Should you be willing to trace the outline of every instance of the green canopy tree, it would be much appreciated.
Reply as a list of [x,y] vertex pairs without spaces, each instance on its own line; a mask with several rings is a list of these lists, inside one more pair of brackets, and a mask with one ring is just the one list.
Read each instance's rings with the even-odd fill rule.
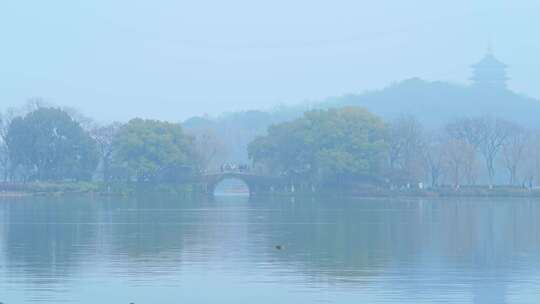
[[151,120],[145,120],[137,118],[130,121],[120,128],[113,142],[113,171],[118,179],[135,180],[139,182],[154,182],[175,180],[197,172],[198,167],[193,138],[185,134],[180,124]]
[[11,121],[5,139],[11,163],[15,170],[27,179],[34,180],[60,180],[64,179],[89,180],[97,165],[98,159],[97,147],[93,139],[65,112],[56,108],[39,108],[22,117],[16,117]]
[[262,163],[274,173],[285,174],[304,180],[308,179],[312,182],[321,184],[340,184],[343,180],[356,181],[364,178],[377,176],[381,172],[387,148],[385,141],[385,125],[381,119],[362,108],[356,107],[346,107],[339,109],[317,110],[306,112],[302,118],[292,121],[271,126],[268,131],[268,135],[257,138],[248,147],[249,156],[255,163]]

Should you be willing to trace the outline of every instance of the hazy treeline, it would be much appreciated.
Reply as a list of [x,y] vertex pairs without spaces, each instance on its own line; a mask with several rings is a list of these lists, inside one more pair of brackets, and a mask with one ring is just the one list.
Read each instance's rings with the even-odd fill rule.
[[244,163],[249,162],[247,151],[247,147],[252,140],[258,136],[265,134],[269,126],[275,124],[299,118],[308,108],[307,104],[302,106],[287,106],[277,107],[267,111],[259,110],[252,110],[239,112],[225,113],[217,117],[212,117],[202,116],[189,118],[181,124],[187,132],[195,137],[200,146],[206,160],[208,160],[207,165],[208,169],[215,169],[225,162]]
[[527,127],[540,127],[537,118],[540,114],[540,101],[509,90],[489,90],[468,86],[437,81],[432,82],[414,78],[392,84],[379,90],[370,91],[359,94],[352,94],[328,98],[322,101],[315,101],[294,106],[284,106],[271,109],[266,111],[260,110],[226,113],[217,117],[207,117],[203,116],[190,118],[182,124],[188,130],[196,130],[214,134],[222,142],[215,165],[226,161],[244,162],[248,161],[247,146],[257,136],[264,135],[269,126],[302,117],[303,113],[312,109],[324,109],[348,106],[357,106],[365,108],[389,122],[399,117],[404,113],[410,114],[418,119],[426,129],[441,128],[444,124],[464,116],[464,112],[469,117],[478,117],[488,115],[511,121],[516,121]]
[[540,133],[501,118],[485,116],[455,119],[436,129],[427,129],[413,116],[402,116],[387,122],[360,107],[346,107],[338,109],[308,111],[302,118],[270,127],[267,135],[258,138],[249,145],[249,155],[258,164],[260,169],[276,174],[288,174],[304,184],[335,186],[353,186],[362,183],[382,183],[399,187],[410,186],[415,187],[420,183],[433,186],[450,185],[455,187],[481,184],[488,185],[499,184],[532,186],[540,174]]
[[197,151],[197,146],[193,137],[185,133],[180,124],[154,120],[134,119],[124,124],[116,123],[101,125],[72,109],[48,106],[39,100],[34,100],[21,109],[8,109],[2,113],[0,128],[0,168],[3,180],[13,182],[42,181],[88,181],[92,180],[154,182],[175,181],[197,172],[198,168],[203,164],[203,159]]
[[[244,128],[253,132],[264,134],[245,144],[250,160],[259,172],[287,177],[302,184],[319,187],[353,187],[362,184],[382,184],[398,187],[424,185],[438,186],[445,185],[459,186],[483,184],[488,185],[499,184],[533,186],[540,176],[540,133],[505,119],[489,116],[465,117],[453,120],[436,129],[424,127],[414,116],[403,115],[387,122],[364,108],[350,106],[341,108],[308,111],[300,118],[274,123],[265,131],[259,129],[270,123],[262,112],[246,112],[240,119]],[[192,121],[183,124],[135,118],[126,123],[99,124],[72,109],[47,106],[38,100],[20,109],[8,109],[2,113],[0,128],[0,171],[4,181],[18,182],[37,181],[117,181],[158,182],[181,181],[215,167],[227,159],[226,151],[238,146],[238,141],[227,141],[227,137],[208,126],[209,121]],[[246,123],[246,117],[253,118],[252,123]]]
[[405,176],[411,176],[418,180],[427,180],[433,185],[450,184],[456,186],[464,185],[489,184],[523,185],[532,186],[540,175],[540,132],[527,128],[515,122],[492,116],[461,117],[449,122],[439,129],[433,130],[424,129],[420,123],[413,117],[402,117],[390,123],[390,144],[391,168],[396,168]]

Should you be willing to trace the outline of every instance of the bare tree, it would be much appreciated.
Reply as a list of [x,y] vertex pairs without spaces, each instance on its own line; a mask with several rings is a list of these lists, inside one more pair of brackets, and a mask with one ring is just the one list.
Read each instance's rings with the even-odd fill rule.
[[484,116],[485,117],[467,118],[458,120],[446,126],[448,134],[452,137],[466,142],[482,155],[485,163],[490,187],[493,183],[493,178],[495,174],[495,160],[503,145],[513,131],[513,124],[503,119]]
[[482,118],[462,118],[450,123],[446,125],[445,129],[447,134],[452,138],[461,140],[466,142],[470,145],[476,149],[478,149],[484,140],[484,129]]
[[4,113],[0,113],[0,166],[3,172],[3,180],[6,181],[10,179],[12,169],[10,163],[9,148],[7,144],[7,137],[9,129],[11,122],[17,115],[17,111],[13,108],[8,108]]
[[512,128],[511,132],[506,141],[503,142],[502,147],[502,162],[504,166],[507,170],[509,175],[509,184],[514,185],[517,181],[517,175],[524,161],[527,145],[531,139],[529,133],[523,128],[519,126],[515,125],[510,128]]
[[476,154],[473,146],[467,142],[463,140],[451,138],[444,143],[444,157],[446,166],[448,169],[448,174],[452,179],[454,187],[458,188],[462,183],[462,179],[469,177],[467,176],[472,171],[471,167],[474,163]]
[[10,162],[9,151],[6,142],[2,139],[0,142],[0,168],[2,172],[3,181],[7,181],[9,178],[9,167]]
[[477,154],[474,148],[469,143],[464,147],[463,156],[463,173],[466,181],[468,185],[475,185],[477,181],[480,169],[479,162],[478,164]]
[[219,154],[224,154],[224,145],[214,130],[209,128],[193,128],[185,131],[194,138],[196,151],[202,168],[209,169]]
[[540,175],[540,133],[536,132],[529,132],[529,136],[524,148],[523,157],[523,163],[521,167],[521,171],[522,179],[523,183],[528,185],[529,187],[533,187],[534,181],[539,179]]
[[108,125],[101,126],[93,128],[90,132],[91,136],[97,143],[101,158],[101,165],[103,177],[104,181],[110,181],[110,171],[113,155],[113,142],[115,137],[121,126],[121,123],[115,122]]
[[495,168],[494,163],[498,153],[507,139],[509,138],[513,131],[513,124],[505,120],[498,118],[494,119],[489,117],[485,117],[481,119],[482,121],[482,130],[483,140],[480,146],[480,151],[484,158],[488,174],[490,187],[492,186],[495,173]]
[[444,151],[444,140],[442,135],[439,131],[435,133],[430,133],[425,135],[422,153],[431,183],[431,187],[435,187],[439,186],[440,180],[444,173],[445,158]]
[[408,115],[404,115],[393,121],[389,126],[389,151],[388,155],[390,168],[395,172],[400,172],[406,179],[419,180],[425,171],[425,165],[423,156],[424,144],[424,132],[423,127],[415,117]]

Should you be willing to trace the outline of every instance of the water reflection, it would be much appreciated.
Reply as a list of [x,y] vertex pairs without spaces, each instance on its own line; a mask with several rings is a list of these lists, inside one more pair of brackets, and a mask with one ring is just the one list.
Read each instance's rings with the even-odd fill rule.
[[[0,201],[0,301],[15,303],[38,300],[95,303],[84,294],[105,293],[123,303],[128,299],[143,303],[158,295],[165,304],[180,299],[238,301],[242,302],[264,292],[268,296],[256,298],[259,303],[272,303],[277,297],[286,303],[321,300],[338,303],[347,302],[351,299],[382,303],[431,303],[437,301],[460,303],[480,303],[537,302],[540,298],[540,234],[539,230],[540,204],[526,200],[329,200],[249,199],[245,197],[222,197],[210,201],[148,196],[134,199],[100,198],[28,198]],[[211,288],[215,293],[193,292],[205,288]]]

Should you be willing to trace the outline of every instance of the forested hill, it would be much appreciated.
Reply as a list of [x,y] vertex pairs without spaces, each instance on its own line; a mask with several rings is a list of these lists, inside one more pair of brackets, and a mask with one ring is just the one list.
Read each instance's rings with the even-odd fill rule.
[[222,151],[216,152],[220,157],[215,158],[217,163],[227,160],[234,161],[247,161],[246,145],[257,136],[265,134],[266,130],[269,125],[300,117],[307,110],[311,108],[325,108],[352,105],[364,107],[388,121],[402,114],[412,115],[429,128],[436,128],[459,117],[470,117],[487,115],[504,118],[531,127],[540,127],[540,101],[506,90],[495,91],[476,89],[468,86],[458,85],[442,82],[430,82],[417,78],[413,78],[396,83],[385,88],[356,95],[348,95],[330,98],[314,104],[289,107],[285,106],[269,111],[251,111],[228,113],[216,118],[196,117],[186,120],[183,125],[188,130],[199,135],[203,133],[220,141]]
[[484,89],[476,89],[472,87],[456,85],[444,82],[430,82],[415,78],[397,83],[381,90],[369,92],[359,95],[348,95],[329,99],[322,103],[322,107],[332,107],[348,105],[364,106],[374,113],[386,119],[391,119],[402,114],[410,114],[415,116],[422,122],[431,127],[435,127],[459,117],[468,117],[488,115],[500,117],[526,125],[533,126],[538,126],[540,114],[540,101],[506,90],[492,91]]

